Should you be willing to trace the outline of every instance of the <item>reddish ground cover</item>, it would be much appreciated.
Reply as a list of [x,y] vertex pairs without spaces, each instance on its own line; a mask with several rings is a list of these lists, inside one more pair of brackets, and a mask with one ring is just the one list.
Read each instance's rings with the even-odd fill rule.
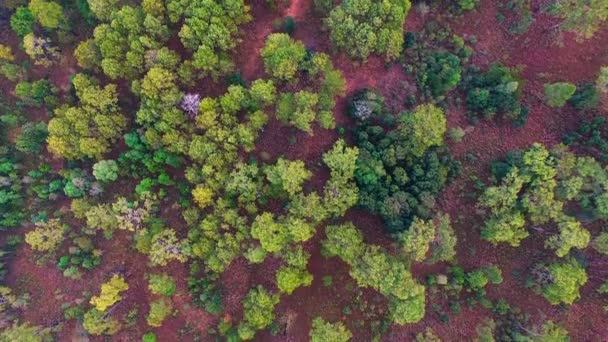
[[[494,263],[500,265],[504,278],[503,285],[490,287],[488,294],[491,299],[501,298],[531,314],[535,323],[544,319],[555,319],[568,329],[574,341],[608,341],[603,308],[594,290],[608,275],[604,262],[594,251],[584,252],[589,264],[590,281],[582,290],[582,299],[564,311],[551,306],[543,298],[524,288],[519,274],[539,260],[550,260],[552,252],[544,250],[541,236],[532,236],[518,249],[501,246],[495,247],[479,239],[479,221],[472,197],[465,195],[472,190],[466,175],[477,174],[486,178],[488,163],[512,149],[528,147],[533,141],[552,145],[558,143],[565,132],[572,129],[581,118],[573,111],[550,109],[541,103],[542,84],[547,81],[567,80],[574,82],[593,79],[599,66],[608,64],[608,31],[599,32],[596,37],[583,43],[576,42],[571,35],[563,35],[561,45],[554,44],[551,28],[555,22],[541,14],[527,33],[515,38],[503,30],[495,17],[496,3],[482,0],[480,8],[451,23],[457,33],[478,37],[472,62],[484,66],[498,60],[513,66],[521,66],[526,83],[524,98],[532,111],[524,128],[515,128],[506,122],[484,122],[467,128],[467,134],[462,143],[449,146],[458,159],[473,153],[477,162],[467,164],[463,176],[444,191],[438,207],[452,216],[459,240],[458,260],[466,269]],[[105,251],[102,265],[77,282],[64,278],[52,261],[44,266],[35,265],[29,249],[19,249],[10,266],[9,285],[29,290],[32,295],[31,307],[24,311],[24,319],[38,324],[51,325],[62,321],[61,304],[78,301],[84,291],[97,294],[101,283],[107,280],[113,272],[123,272],[130,287],[115,310],[118,317],[125,317],[132,308],[140,311],[133,326],[114,337],[117,341],[135,341],[148,330],[145,319],[152,296],[147,289],[146,273],[157,271],[147,266],[146,257],[134,251],[129,234],[117,233],[110,242],[98,236],[95,243]],[[307,341],[311,318],[320,315],[329,320],[343,320],[353,332],[355,341],[371,340],[370,324],[359,326],[365,314],[355,309],[351,315],[344,314],[344,308],[352,303],[356,293],[346,265],[339,260],[322,258],[319,246],[324,234],[320,226],[317,235],[304,246],[312,254],[308,268],[315,277],[312,286],[296,290],[292,295],[283,297],[275,313],[282,327],[277,337],[265,332],[257,334],[256,341]],[[272,257],[260,266],[249,266],[242,257],[231,264],[221,278],[223,284],[225,316],[213,317],[194,307],[187,289],[188,266],[176,263],[167,268],[177,281],[177,293],[172,300],[179,312],[156,330],[160,341],[214,340],[205,333],[221,319],[238,320],[241,314],[241,301],[251,286],[259,283],[274,290],[274,273],[279,264]],[[299,22],[294,36],[316,51],[332,52],[319,15],[314,12],[312,0],[292,0],[291,5],[278,13],[268,10],[264,0],[254,0],[250,3],[254,20],[243,27],[244,38],[234,58],[245,80],[263,77],[264,69],[258,53],[267,35],[273,31],[272,21],[285,15],[293,16]],[[397,65],[387,65],[382,59],[373,57],[365,64],[355,63],[342,55],[334,55],[334,65],[342,71],[347,81],[346,96],[338,101],[335,113],[338,126],[348,126],[350,121],[345,112],[348,97],[358,90],[367,87],[376,87],[394,110],[401,110],[413,80]],[[268,153],[273,160],[281,155],[304,160],[316,173],[309,188],[320,189],[327,178],[327,170],[321,166],[320,156],[338,137],[335,132],[317,129],[313,137],[283,126],[273,119],[266,128],[257,146],[256,154]],[[463,308],[462,313],[450,315],[450,324],[442,324],[431,308],[431,301],[427,301],[427,316],[419,324],[391,327],[383,341],[406,341],[430,326],[446,341],[468,340],[475,335],[475,326],[491,314],[488,310]],[[362,229],[368,242],[391,248],[391,241],[382,230],[382,221],[359,210],[351,210],[346,217]],[[50,78],[62,88],[69,84],[69,75],[76,69],[73,59],[67,58]],[[386,304],[374,291],[366,290],[361,297],[368,305],[365,310],[383,312]],[[406,30],[419,30],[429,18],[412,9],[406,21]],[[462,109],[452,107],[448,112],[449,125],[465,127],[469,125]],[[422,282],[426,274],[445,271],[444,265],[414,265],[414,273]],[[60,340],[68,340],[80,336],[82,329],[73,323],[68,323],[59,336]],[[218,87],[206,80],[195,89],[206,95],[217,95]],[[187,230],[174,213],[166,212],[166,218],[172,217],[180,232]],[[332,275],[333,285],[328,287],[323,284],[323,276]],[[3,82],[2,91],[10,91]]]

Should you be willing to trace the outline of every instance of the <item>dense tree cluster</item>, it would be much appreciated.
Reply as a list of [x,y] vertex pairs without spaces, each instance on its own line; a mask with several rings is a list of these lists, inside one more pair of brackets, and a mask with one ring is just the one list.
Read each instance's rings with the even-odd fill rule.
[[390,316],[393,321],[398,324],[414,323],[419,321],[423,318],[425,310],[425,288],[414,280],[406,263],[391,255],[378,246],[365,244],[361,234],[352,223],[337,226],[326,226],[327,239],[323,243],[323,251],[326,256],[337,256],[351,267],[349,273],[360,287],[371,287],[389,298]]
[[562,146],[558,146],[552,152],[539,144],[535,144],[528,150],[520,154],[512,154],[507,161],[494,164],[493,172],[499,180],[499,184],[487,188],[479,199],[479,205],[489,211],[489,215],[482,230],[482,238],[494,243],[507,243],[516,247],[530,234],[526,228],[529,223],[536,225],[554,223],[558,232],[546,240],[546,246],[556,250],[556,254],[561,257],[567,255],[572,248],[586,248],[590,240],[590,234],[576,218],[568,214],[565,204],[570,201],[575,201],[596,218],[606,218],[604,203],[607,195],[601,186],[607,176],[606,172],[596,160],[590,157],[577,157]]
[[462,87],[466,93],[465,103],[470,115],[473,120],[477,120],[481,118],[491,118],[497,115],[511,120],[516,124],[520,125],[524,123],[527,118],[528,113],[528,109],[520,104],[519,100],[523,86],[523,82],[519,76],[519,72],[515,69],[498,64],[492,64],[487,71],[482,72],[475,67],[471,67],[464,78],[462,83]]
[[76,106],[71,107],[66,105],[58,107],[55,111],[55,117],[50,120],[48,127],[49,132],[48,143],[48,150],[67,159],[81,159],[86,157],[96,159],[100,159],[117,139],[126,126],[126,120],[119,109],[116,86],[112,84],[108,84],[101,88],[95,78],[82,74],[77,74],[72,81],[80,103]]
[[[357,112],[350,113],[357,118],[370,117],[359,121],[356,133],[358,146],[360,151],[355,174],[360,193],[360,204],[369,210],[382,216],[389,231],[396,232],[407,230],[415,216],[429,219],[434,203],[434,196],[439,192],[446,182],[456,174],[458,166],[447,154],[442,152],[443,138],[446,128],[446,120],[442,109],[430,104],[421,105],[410,112],[404,112],[395,117],[389,113],[381,106],[382,100],[374,96],[375,101],[361,101],[374,95],[363,94],[354,99]],[[364,116],[359,113],[365,111],[372,113]]]
[[370,54],[376,54],[384,56],[386,60],[392,60],[398,57],[401,52],[403,43],[403,24],[411,6],[409,0],[390,0],[382,2],[377,2],[369,0],[347,0],[333,8],[325,20],[325,24],[329,30],[332,44],[338,49],[343,51],[351,57],[357,59],[366,60]]

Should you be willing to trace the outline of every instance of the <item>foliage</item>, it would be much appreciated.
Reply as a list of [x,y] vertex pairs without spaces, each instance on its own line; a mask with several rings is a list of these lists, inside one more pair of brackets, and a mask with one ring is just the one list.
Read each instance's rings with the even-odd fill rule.
[[299,160],[295,161],[286,160],[282,158],[279,158],[275,165],[267,166],[264,170],[267,179],[273,188],[275,188],[278,193],[287,193],[291,198],[302,191],[302,185],[312,176],[311,172],[307,170],[303,162]]
[[521,91],[523,87],[523,83],[517,70],[498,64],[494,64],[484,73],[474,68],[470,68],[463,80],[462,87],[466,93],[466,105],[472,119],[476,120],[482,117],[491,118],[497,115],[511,120],[515,123],[519,125],[523,124],[527,118],[528,109],[522,106],[519,102]]
[[38,107],[44,106],[53,108],[57,101],[56,94],[57,90],[46,78],[32,82],[19,82],[15,88],[15,95],[18,97],[26,104]]
[[243,312],[243,321],[239,324],[238,329],[239,337],[244,340],[247,340],[253,338],[255,331],[263,329],[269,326],[274,319],[274,308],[279,302],[279,295],[268,293],[266,289],[260,285],[251,289],[243,301],[244,314]]
[[161,327],[162,323],[172,312],[172,306],[169,300],[162,298],[157,300],[150,303],[150,310],[146,319],[147,325],[154,327]]
[[460,81],[462,72],[460,59],[455,55],[449,52],[436,52],[429,55],[424,61],[424,68],[418,80],[419,84],[426,88],[430,89],[432,96],[436,97],[449,92],[455,88]]
[[593,246],[595,250],[602,254],[608,255],[608,233],[606,232],[602,232],[593,240],[592,245]]
[[47,127],[44,122],[28,122],[22,126],[19,134],[16,139],[15,144],[16,149],[24,153],[37,154],[41,152],[48,134]]
[[41,252],[52,252],[56,250],[63,241],[65,237],[64,235],[68,229],[68,226],[64,224],[58,219],[52,219],[45,222],[43,221],[36,223],[36,228],[25,235],[25,240],[33,250]]
[[30,0],[28,7],[32,14],[38,21],[42,27],[50,29],[54,29],[59,27],[63,19],[63,10],[60,4],[56,2],[52,1],[38,0]]
[[575,109],[580,110],[584,110],[596,108],[600,100],[599,93],[597,89],[594,84],[589,83],[585,83],[577,87],[576,91],[572,97],[568,101]]
[[82,325],[87,332],[92,335],[112,335],[116,333],[120,328],[120,323],[114,318],[105,314],[101,311],[93,308],[84,314]]
[[[198,1],[170,0],[167,4],[168,15],[171,22],[175,23],[179,21],[181,16],[185,16],[184,23],[179,32],[179,36],[184,46],[194,52],[193,61],[193,66],[201,70],[204,74],[214,76],[224,75],[233,69],[232,62],[229,56],[230,51],[235,48],[240,41],[239,34],[239,25],[249,22],[252,18],[249,12],[249,6],[245,5],[243,0],[219,1]],[[213,16],[213,20],[209,20],[209,16]]]
[[60,56],[58,48],[52,45],[51,46],[51,41],[47,38],[35,36],[33,33],[29,33],[24,37],[23,42],[23,46],[26,53],[34,62],[34,64],[39,65],[46,67],[53,65]]
[[311,342],[346,342],[350,341],[352,337],[352,333],[346,328],[342,322],[332,323],[328,322],[324,320],[320,317],[316,317],[312,322],[312,327],[309,334]]
[[272,76],[280,80],[284,80],[288,81],[294,78],[301,64],[306,56],[306,49],[302,42],[293,40],[288,34],[280,33],[276,33],[268,36],[264,46],[261,50],[260,53],[265,65],[266,72]]
[[388,254],[378,246],[363,243],[361,233],[350,223],[339,226],[326,226],[327,239],[323,243],[323,252],[326,257],[337,256],[351,266],[350,274],[360,287],[369,287],[374,288],[389,299],[390,315],[393,321],[398,324],[414,323],[422,319],[425,309],[424,286],[417,284],[409,270],[404,262]]
[[126,119],[119,111],[116,85],[109,84],[101,88],[98,84],[96,79],[82,74],[77,74],[72,81],[81,106],[74,107],[62,106],[56,109],[54,118],[50,120],[48,127],[49,132],[48,143],[48,150],[67,159],[81,159],[85,157],[99,159],[109,150],[111,145],[120,135],[122,131],[126,126]]
[[608,18],[608,7],[605,0],[586,0],[582,1],[570,0],[566,0],[553,3],[549,9],[551,14],[563,19],[561,24],[561,28],[566,31],[571,31],[575,32],[579,40],[588,39],[592,37],[596,31],[600,29],[602,25]]
[[277,282],[277,286],[281,292],[289,295],[293,293],[293,291],[299,287],[306,286],[310,286],[314,277],[305,269],[302,269],[298,267],[284,266],[277,271],[276,278]]
[[110,182],[115,181],[118,177],[118,165],[115,160],[101,160],[93,165],[93,174],[98,181],[105,182]]
[[186,247],[186,242],[182,240],[178,240],[174,229],[164,229],[163,231],[153,236],[151,240],[151,245],[148,252],[150,261],[153,265],[160,266],[166,266],[169,261],[176,260],[180,262],[184,262],[187,260]]
[[573,96],[577,89],[575,85],[571,83],[565,82],[557,82],[559,83],[545,84],[544,87],[544,92],[546,101],[549,106],[554,108],[558,108],[564,106],[569,99]]
[[417,261],[419,262],[424,260],[429,248],[430,243],[435,239],[436,229],[434,223],[431,221],[425,221],[419,218],[414,218],[414,219],[407,232],[402,233],[400,238],[402,246],[403,252],[410,257],[413,261]]
[[113,275],[112,278],[101,286],[101,292],[99,296],[94,296],[90,299],[90,303],[96,307],[94,308],[100,312],[104,312],[110,307],[118,302],[122,299],[120,293],[127,290],[129,287],[122,276],[118,275]]
[[12,29],[18,36],[23,38],[28,34],[33,32],[34,27],[36,19],[28,7],[18,7],[11,17],[10,24]]
[[403,25],[407,14],[411,6],[410,2],[406,0],[393,0],[382,2],[348,0],[333,8],[325,20],[325,24],[329,30],[332,44],[338,49],[344,52],[354,59],[366,60],[370,54],[384,55],[386,60],[393,60],[400,54],[403,43]]
[[550,236],[545,243],[546,247],[554,248],[558,256],[563,257],[573,248],[585,249],[590,239],[590,234],[576,219],[567,215],[564,211],[564,201],[577,199],[584,207],[594,197],[602,195],[592,192],[587,194],[585,183],[590,184],[604,178],[605,174],[594,159],[586,157],[578,158],[564,148],[559,146],[550,153],[545,147],[535,143],[529,150],[507,162],[495,164],[495,174],[502,178],[499,185],[488,187],[479,198],[479,206],[487,209],[491,212],[482,229],[482,238],[494,243],[506,242],[515,247],[529,235],[525,227],[528,220],[533,224],[544,224],[552,221],[557,225],[558,234]]
[[580,297],[579,289],[587,282],[587,275],[583,266],[573,259],[569,259],[563,262],[556,262],[547,266],[543,265],[538,265],[536,269],[536,281],[540,288],[540,292],[552,305],[567,304],[571,304]]
[[51,336],[49,330],[44,328],[40,326],[34,326],[28,323],[19,324],[16,320],[13,324],[5,328],[0,334],[0,341],[5,342],[19,341],[28,342],[40,342],[47,341],[51,340]]
[[[373,110],[378,116],[359,122],[356,133],[359,152],[355,174],[359,193],[359,204],[370,211],[378,214],[384,219],[387,229],[391,232],[398,232],[406,230],[415,216],[423,218],[430,218],[430,210],[434,204],[434,196],[439,192],[446,182],[458,172],[459,165],[447,155],[441,152],[446,125],[446,121],[442,110],[432,105],[423,105],[416,108],[413,113],[403,112],[396,119],[380,107]],[[385,126],[392,128],[395,120],[397,126],[387,132]]]
[[164,273],[162,274],[151,274],[149,278],[149,282],[148,287],[151,292],[158,295],[170,296],[173,295],[176,289],[176,285],[174,280],[169,274]]

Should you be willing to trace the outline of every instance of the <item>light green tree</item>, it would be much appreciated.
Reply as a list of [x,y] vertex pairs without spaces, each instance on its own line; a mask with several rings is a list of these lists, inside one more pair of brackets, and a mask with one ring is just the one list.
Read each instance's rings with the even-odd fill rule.
[[312,342],[346,342],[350,341],[352,337],[352,333],[346,328],[342,322],[331,323],[324,320],[320,317],[316,317],[312,322],[312,327],[309,334],[310,340]]

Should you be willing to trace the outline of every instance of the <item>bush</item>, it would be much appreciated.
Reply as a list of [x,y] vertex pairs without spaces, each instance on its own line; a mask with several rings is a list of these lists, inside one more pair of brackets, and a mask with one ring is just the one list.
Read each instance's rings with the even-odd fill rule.
[[158,295],[170,296],[173,295],[176,289],[176,285],[174,279],[166,273],[164,274],[154,274],[150,275],[148,287],[151,292]]
[[328,322],[324,320],[320,317],[316,317],[312,323],[312,327],[309,333],[310,339],[311,342],[348,342],[352,337],[352,333],[346,328],[342,322],[332,323]]
[[545,100],[550,107],[556,108],[563,107],[569,99],[573,96],[577,89],[575,85],[571,83],[565,82],[560,82],[556,83],[550,84],[545,84],[544,87]]
[[19,7],[11,17],[10,25],[12,29],[19,37],[23,38],[28,34],[33,32],[35,22],[35,18],[31,12],[27,7]]
[[588,83],[579,86],[574,94],[568,101],[572,106],[578,110],[584,110],[596,108],[599,102],[599,96],[598,91],[594,84]]
[[264,46],[260,52],[262,58],[265,66],[266,72],[270,75],[281,80],[292,80],[295,76],[306,55],[306,50],[303,44],[299,41],[295,41],[286,34],[280,33],[276,33],[268,36]]
[[162,298],[155,301],[150,304],[150,310],[146,319],[147,324],[153,327],[161,327],[162,323],[173,311],[172,306],[170,301],[164,298]]
[[325,20],[325,24],[329,30],[332,45],[347,54],[352,58],[366,60],[370,54],[384,55],[386,60],[392,60],[398,57],[403,47],[403,25],[407,14],[411,6],[410,1],[406,0],[392,0],[384,2],[365,2],[363,6],[359,1],[348,0],[333,8]]
[[118,165],[115,160],[103,160],[98,162],[93,165],[93,174],[98,181],[105,182],[110,182],[115,181],[118,177]]
[[524,123],[528,113],[528,110],[520,105],[519,100],[523,84],[518,71],[499,64],[493,64],[484,74],[473,67],[468,71],[462,86],[466,94],[466,106],[472,119],[477,120],[480,116],[488,118],[498,115],[511,119],[515,123],[519,125]]
[[436,52],[427,56],[423,62],[422,72],[418,75],[417,80],[420,86],[421,86],[425,89],[429,89],[433,97],[437,97],[445,94],[454,89],[458,84],[461,78],[461,62],[458,56],[448,52]]
[[15,145],[18,150],[25,153],[36,154],[40,153],[47,137],[48,133],[46,124],[43,122],[29,122],[21,127],[21,130],[15,141]]

